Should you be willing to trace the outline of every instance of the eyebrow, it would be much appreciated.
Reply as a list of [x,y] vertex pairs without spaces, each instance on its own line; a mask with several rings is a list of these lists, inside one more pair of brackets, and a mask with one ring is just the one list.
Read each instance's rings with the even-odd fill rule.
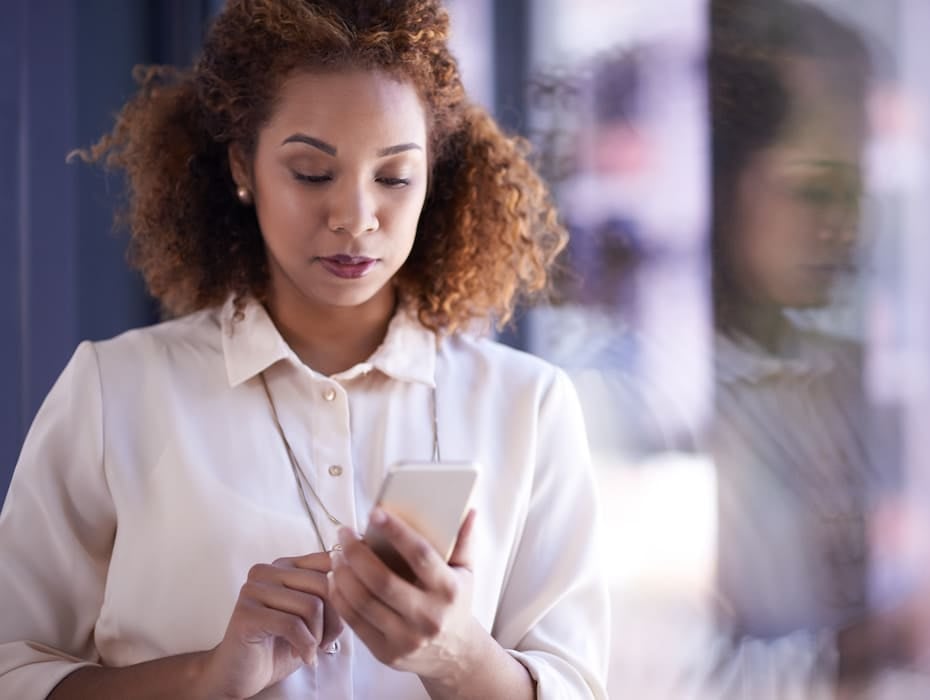
[[396,154],[410,150],[422,150],[422,146],[411,142],[388,147],[377,151],[377,157],[384,157]]
[[337,155],[337,148],[321,140],[302,133],[294,133],[283,140],[282,145],[289,143],[303,143],[318,149],[331,156]]
[[791,165],[798,165],[822,169],[856,171],[860,169],[858,165],[849,162],[825,159],[813,160],[797,159],[790,162]]
[[[303,143],[319,150],[331,156],[336,156],[338,152],[337,148],[334,146],[314,137],[301,133],[296,133],[284,139],[282,145],[289,143]],[[377,157],[385,157],[411,150],[423,150],[419,144],[410,142],[384,148],[377,151]]]

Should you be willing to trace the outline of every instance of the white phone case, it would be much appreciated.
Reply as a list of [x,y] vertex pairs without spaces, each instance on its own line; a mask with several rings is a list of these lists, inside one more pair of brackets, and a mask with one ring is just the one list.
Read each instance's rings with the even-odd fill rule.
[[[478,473],[477,465],[470,462],[402,462],[391,467],[382,485],[376,504],[391,514],[402,519],[426,538],[446,562],[451,555],[458,532],[465,517]],[[403,575],[410,576],[399,555],[390,544],[379,537],[369,527],[364,538],[376,553]]]

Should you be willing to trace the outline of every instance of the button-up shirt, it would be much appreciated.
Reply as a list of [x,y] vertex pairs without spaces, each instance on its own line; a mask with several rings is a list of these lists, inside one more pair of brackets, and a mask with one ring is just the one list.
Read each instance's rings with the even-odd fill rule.
[[[174,654],[209,649],[219,644],[250,566],[333,547],[337,529],[310,498],[321,533],[314,530],[262,384],[264,374],[279,420],[305,478],[337,520],[361,532],[388,466],[403,460],[430,461],[433,447],[433,389],[442,459],[475,461],[481,467],[475,493],[473,616],[536,678],[539,698],[603,698],[609,624],[605,588],[595,544],[595,497],[582,418],[572,386],[563,373],[538,359],[464,332],[440,340],[403,308],[394,316],[384,342],[369,359],[340,374],[323,376],[302,363],[281,336],[262,305],[250,301],[239,315],[231,303],[98,343],[82,342],[42,406],[25,441],[0,520],[0,698],[42,698],[67,674],[88,663],[124,666]],[[427,698],[418,677],[383,666],[348,629],[334,647],[257,698]]]

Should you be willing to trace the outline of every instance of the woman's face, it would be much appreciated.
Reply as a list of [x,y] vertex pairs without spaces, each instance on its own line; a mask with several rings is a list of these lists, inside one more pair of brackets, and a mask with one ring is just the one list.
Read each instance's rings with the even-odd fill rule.
[[407,258],[412,248],[427,186],[427,129],[425,111],[414,88],[375,71],[343,71],[327,73],[300,72],[283,83],[272,117],[259,133],[250,171],[234,148],[230,153],[235,182],[249,184],[269,260],[271,296],[321,307],[351,307],[370,303],[392,293],[390,281]]
[[809,72],[790,76],[798,107],[780,141],[754,155],[738,180],[730,220],[728,262],[737,293],[749,303],[792,308],[816,307],[828,303],[834,284],[854,273],[861,182],[860,157],[863,129],[861,110],[839,100],[824,98],[830,89],[818,84],[818,76]]

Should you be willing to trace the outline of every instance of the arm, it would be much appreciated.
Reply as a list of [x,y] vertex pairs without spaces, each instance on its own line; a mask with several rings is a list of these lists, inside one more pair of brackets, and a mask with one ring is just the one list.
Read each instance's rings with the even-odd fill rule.
[[208,652],[174,656],[123,668],[104,668],[94,642],[94,629],[102,607],[117,519],[106,473],[104,400],[96,353],[91,343],[82,343],[42,406],[27,437],[0,519],[0,598],[0,698],[105,698],[146,697],[248,697],[312,660],[318,646],[337,637],[342,625],[324,602],[329,556],[323,553],[285,559],[251,568],[221,644]]
[[207,658],[205,651],[163,658],[145,663],[122,668],[107,668],[92,666],[80,668],[63,679],[48,696],[48,700],[102,700],[133,697],[137,700],[159,700],[165,698],[187,698],[191,700],[211,700],[217,696],[208,694],[202,684]]
[[[718,526],[717,577],[705,598],[686,606],[679,603],[673,633],[663,633],[667,623],[646,637],[658,637],[653,649],[664,651],[650,674],[673,681],[678,694],[697,694],[724,698],[750,696],[761,699],[789,697],[834,698],[850,691],[861,691],[871,683],[873,675],[889,668],[908,645],[905,623],[918,611],[905,615],[893,610],[878,614],[861,610],[861,617],[839,630],[824,614],[817,623],[804,596],[822,582],[800,565],[794,555],[810,546],[802,536],[807,528],[794,536],[774,535],[780,532],[772,520],[763,520],[759,514],[768,510],[792,519],[796,511],[776,499],[768,490],[733,489],[734,479],[718,479]],[[759,619],[781,621],[781,627],[772,626],[768,633]],[[804,617],[799,616],[797,605],[807,603]]]
[[0,603],[3,607],[0,629],[0,697],[44,697],[63,676],[98,660],[92,633],[103,599],[106,571],[115,531],[115,512],[104,474],[101,390],[95,350],[88,342],[80,345],[41,407],[26,438],[0,518]]
[[492,634],[509,653],[527,667],[537,684],[537,697],[541,700],[568,698],[606,698],[605,684],[609,645],[610,617],[602,554],[596,545],[597,503],[584,423],[574,387],[562,370],[557,370],[541,401],[535,450],[536,467],[526,519],[502,593]]
[[141,700],[184,697],[193,700],[239,699],[250,697],[275,684],[305,664],[314,664],[318,647],[328,645],[340,634],[342,627],[332,608],[324,603],[326,583],[325,573],[330,569],[329,554],[315,553],[300,557],[282,558],[271,564],[253,566],[242,588],[222,642],[211,650],[168,657],[120,668],[88,667],[79,669],[65,678],[49,696],[49,700],[114,700],[131,697]]
[[462,657],[453,672],[446,676],[432,679],[422,677],[423,685],[433,700],[485,700],[489,698],[529,699],[536,698],[536,685],[527,668],[504,650],[478,623],[473,621],[470,634],[470,653]]
[[117,520],[104,473],[101,385],[95,350],[88,342],[79,347],[42,406],[26,438],[0,518],[0,557],[6,564],[0,568],[0,599],[4,606],[0,631],[0,697],[11,697],[94,698],[135,697],[145,687],[154,698],[191,687],[187,684],[198,670],[199,655],[170,658],[127,669],[104,669],[95,665],[100,660],[91,637],[102,602],[108,563]]

